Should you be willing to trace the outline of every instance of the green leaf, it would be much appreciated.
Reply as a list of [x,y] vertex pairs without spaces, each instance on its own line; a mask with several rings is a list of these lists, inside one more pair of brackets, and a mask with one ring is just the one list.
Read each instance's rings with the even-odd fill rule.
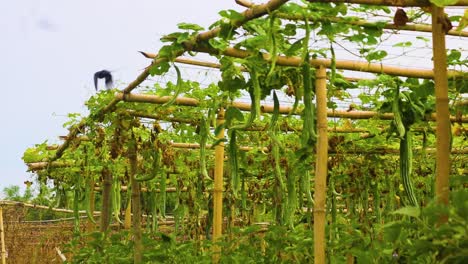
[[392,213],[392,214],[396,214],[408,216],[418,218],[420,215],[420,208],[418,207],[408,206],[399,209],[393,212]]
[[371,52],[366,56],[367,61],[371,62],[372,61],[376,60],[379,61],[386,57],[389,54],[386,51],[382,50],[377,50],[379,51]]
[[226,126],[229,127],[231,126],[233,120],[243,121],[244,120],[244,116],[241,111],[237,108],[233,107],[229,107],[226,111],[225,117],[226,121]]
[[177,25],[179,29],[188,30],[199,31],[204,30],[204,28],[196,24],[190,23],[181,23],[177,24]]
[[152,76],[157,75],[161,75],[165,73],[169,70],[170,66],[168,62],[167,61],[163,61],[158,64],[152,65],[149,71]]
[[430,2],[439,7],[442,7],[454,4],[458,2],[458,0],[429,0]]
[[244,18],[244,16],[240,13],[234,10],[230,9],[231,10],[223,10],[218,13],[223,17],[228,19],[232,21],[241,20],[245,19]]
[[410,47],[412,46],[412,42],[408,41],[406,42],[400,42],[393,45],[393,47]]

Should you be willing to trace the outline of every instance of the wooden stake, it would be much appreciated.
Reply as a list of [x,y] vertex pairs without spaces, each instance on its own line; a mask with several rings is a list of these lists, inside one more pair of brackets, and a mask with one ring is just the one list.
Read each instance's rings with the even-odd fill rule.
[[[433,46],[434,76],[435,85],[436,107],[436,146],[437,150],[436,155],[436,196],[438,201],[444,204],[448,204],[449,200],[449,186],[450,162],[450,131],[451,127],[450,122],[448,90],[447,62],[445,39],[445,32],[443,26],[445,19],[444,9],[433,5],[432,8],[432,20],[433,34],[432,32]],[[448,219],[445,216],[441,221],[445,223]]]
[[[224,142],[220,142],[215,148],[215,168],[214,166],[215,173],[214,177],[213,200],[213,241],[214,245],[212,249],[213,253],[213,262],[218,264],[220,257],[220,248],[216,244],[217,240],[221,237],[222,233],[222,228],[223,220],[222,216],[223,200],[223,177],[224,155]],[[225,109],[221,108],[218,113],[217,118],[217,126],[223,125],[224,121],[224,110]],[[218,139],[224,139],[225,133],[224,128],[216,135]]]
[[[89,188],[90,188],[89,204],[89,209],[91,213],[92,215],[95,209],[95,193],[93,188],[94,188],[95,183],[94,179],[91,179],[89,185],[91,185],[86,187]],[[90,219],[88,219],[88,223],[87,228],[88,226],[88,232],[94,231],[96,226],[94,223],[92,223]]]
[[103,185],[102,194],[102,198],[101,219],[101,224],[100,231],[105,233],[108,229],[110,223],[111,203],[110,195],[112,182],[112,175],[110,170],[109,170],[106,165],[102,170]]
[[4,207],[0,206],[0,226],[1,248],[1,252],[2,264],[6,264],[6,256],[5,241],[5,237],[4,233],[5,233],[4,229],[3,220],[3,208]]
[[132,198],[132,211],[133,215],[132,224],[132,228],[134,239],[134,263],[142,263],[142,248],[143,250],[142,242],[141,219],[140,189],[140,183],[134,179],[137,169],[137,143],[132,133],[132,138],[130,144],[128,152],[128,156],[130,164],[130,174]]
[[316,77],[316,90],[317,112],[317,120],[318,136],[315,181],[315,195],[314,193],[315,205],[313,210],[314,220],[314,256],[316,264],[320,264],[325,263],[325,223],[326,225],[325,216],[326,190],[327,167],[328,155],[328,141],[327,128],[328,124],[326,111],[327,103],[326,76],[326,71],[325,67],[321,66],[317,68]]

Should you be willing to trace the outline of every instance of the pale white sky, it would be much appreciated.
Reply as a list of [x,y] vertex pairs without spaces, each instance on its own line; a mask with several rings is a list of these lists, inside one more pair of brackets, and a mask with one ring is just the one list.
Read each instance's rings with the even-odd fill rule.
[[0,1],[0,77],[2,88],[0,103],[0,193],[5,186],[14,185],[24,186],[23,181],[32,178],[21,158],[26,148],[31,147],[48,139],[50,143],[59,143],[58,136],[67,134],[67,130],[62,127],[68,113],[79,112],[84,113],[86,109],[83,103],[94,93],[93,78],[94,72],[103,69],[113,70],[114,78],[120,83],[130,83],[149,62],[136,51],[141,50],[156,52],[161,45],[159,39],[162,35],[179,30],[176,25],[181,22],[195,23],[207,27],[219,18],[218,11],[226,9],[244,10],[232,0],[219,1],[207,0],[192,1],[178,0],[164,1],[144,0],[136,1],[114,0],[82,0],[78,1],[40,0],[19,0],[17,1]]

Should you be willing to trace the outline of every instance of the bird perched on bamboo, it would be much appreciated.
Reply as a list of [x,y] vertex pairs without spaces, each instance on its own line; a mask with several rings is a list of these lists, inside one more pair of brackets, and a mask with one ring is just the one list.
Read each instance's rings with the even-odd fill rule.
[[394,21],[394,24],[396,27],[405,26],[409,20],[409,19],[406,13],[403,9],[399,8],[398,8],[395,13],[393,21]]
[[111,89],[113,86],[113,81],[112,74],[107,70],[103,70],[96,72],[94,75],[94,83],[96,91],[97,91],[98,78],[99,79],[103,79],[105,80],[105,84],[107,89]]

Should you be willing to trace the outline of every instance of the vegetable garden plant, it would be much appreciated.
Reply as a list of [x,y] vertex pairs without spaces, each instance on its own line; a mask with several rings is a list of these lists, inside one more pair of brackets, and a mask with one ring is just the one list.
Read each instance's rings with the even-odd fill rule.
[[[333,263],[466,263],[468,259],[468,206],[466,141],[468,136],[466,98],[468,91],[466,50],[452,49],[447,52],[449,109],[452,117],[450,144],[450,192],[448,205],[435,198],[436,160],[436,139],[433,115],[436,106],[435,83],[430,76],[432,71],[404,71],[398,75],[389,68],[377,67],[389,54],[381,47],[388,35],[389,19],[376,22],[356,23],[366,17],[391,15],[394,9],[380,5],[349,4],[342,1],[271,1],[261,5],[252,5],[243,14],[232,10],[220,11],[221,18],[206,30],[197,24],[179,23],[179,30],[160,39],[166,44],[156,54],[142,53],[153,61],[138,78],[122,90],[101,91],[86,101],[89,115],[70,114],[70,121],[65,124],[71,131],[62,146],[49,146],[46,142],[26,150],[23,159],[37,175],[37,181],[54,186],[56,206],[73,208],[76,212],[75,238],[67,247],[70,263],[203,263],[207,262],[236,263],[309,263],[314,261],[314,208],[317,212],[316,190],[317,143],[321,138],[317,90],[318,64],[323,63],[328,68],[326,97],[329,116],[338,116],[325,121],[329,131],[326,164],[325,237],[326,261]],[[195,57],[199,53],[208,53],[217,59],[220,75],[218,82],[205,85],[185,79],[179,68],[178,58],[185,53]],[[353,67],[338,59],[336,47],[351,46],[365,62]],[[176,79],[165,83],[156,83],[137,94],[131,92],[149,75],[163,75],[175,72]],[[418,37],[413,40],[393,44],[396,50],[427,43],[428,38]],[[410,13],[414,23],[427,20],[429,15],[419,8],[412,8]],[[78,210],[87,210],[89,225],[87,232],[80,231]],[[373,78],[347,78],[348,70],[374,72]],[[337,105],[355,97],[360,101],[346,112]],[[222,194],[222,209],[214,209],[219,200]],[[222,215],[220,226],[216,226],[216,214]],[[164,228],[161,224],[173,220],[173,226]],[[294,101],[290,106],[283,103],[289,96]],[[251,103],[239,103],[239,98],[249,98]],[[451,5],[456,3],[442,1],[439,5]],[[452,16],[454,22],[466,17]],[[361,117],[371,112],[371,118]],[[219,186],[218,177],[225,181]]]

